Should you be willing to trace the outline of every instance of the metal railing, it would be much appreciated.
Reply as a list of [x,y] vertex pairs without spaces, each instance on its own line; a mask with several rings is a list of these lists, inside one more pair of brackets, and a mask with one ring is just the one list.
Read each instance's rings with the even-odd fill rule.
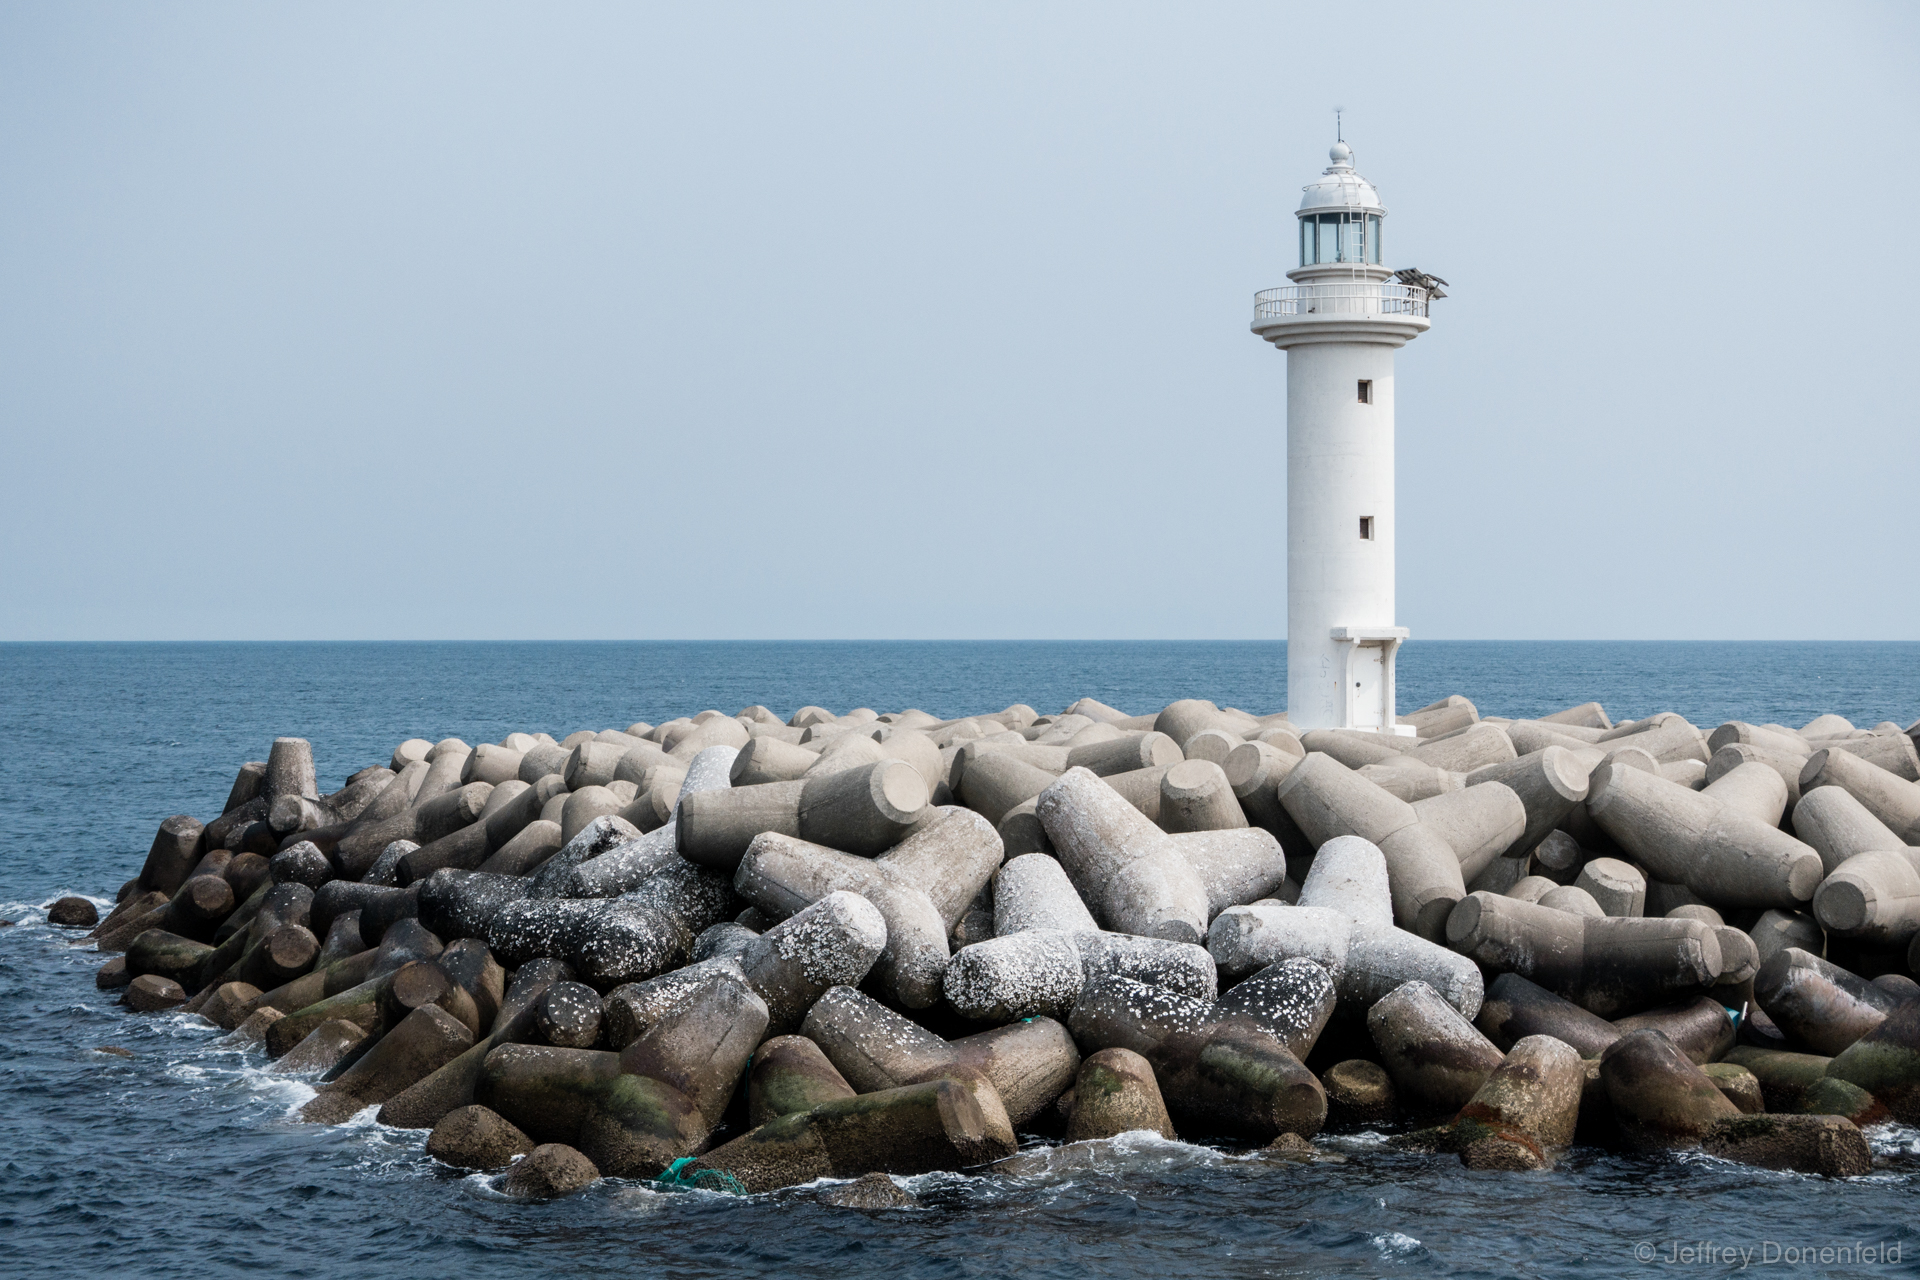
[[1428,292],[1415,286],[1385,283],[1355,282],[1294,285],[1262,290],[1256,294],[1256,320],[1301,316],[1313,314],[1428,316]]

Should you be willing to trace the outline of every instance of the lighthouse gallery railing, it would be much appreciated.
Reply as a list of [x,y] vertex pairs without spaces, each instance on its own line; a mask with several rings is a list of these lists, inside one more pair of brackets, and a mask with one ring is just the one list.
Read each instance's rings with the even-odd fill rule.
[[1427,290],[1407,285],[1357,282],[1284,286],[1260,291],[1256,295],[1256,320],[1317,314],[1402,315],[1425,317],[1429,314]]

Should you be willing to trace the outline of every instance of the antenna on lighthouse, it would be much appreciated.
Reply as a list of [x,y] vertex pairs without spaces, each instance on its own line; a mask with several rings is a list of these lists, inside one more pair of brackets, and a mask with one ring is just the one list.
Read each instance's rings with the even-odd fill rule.
[[1344,107],[1336,105],[1335,109],[1336,113],[1336,142],[1344,142],[1342,119]]

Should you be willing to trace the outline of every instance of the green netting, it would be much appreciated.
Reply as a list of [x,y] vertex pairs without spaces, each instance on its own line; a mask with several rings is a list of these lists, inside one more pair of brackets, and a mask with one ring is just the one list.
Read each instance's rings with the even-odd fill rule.
[[717,1169],[689,1169],[695,1162],[695,1157],[682,1157],[675,1160],[654,1180],[666,1186],[738,1195],[746,1195],[745,1186],[732,1174]]

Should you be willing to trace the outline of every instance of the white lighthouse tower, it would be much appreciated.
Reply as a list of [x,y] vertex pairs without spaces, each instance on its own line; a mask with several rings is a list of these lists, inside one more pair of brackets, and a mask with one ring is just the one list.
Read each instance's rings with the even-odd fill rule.
[[1394,351],[1429,328],[1429,289],[1393,281],[1394,273],[1384,264],[1382,228],[1386,213],[1374,188],[1354,171],[1350,147],[1338,140],[1322,177],[1306,186],[1298,214],[1299,266],[1286,274],[1295,284],[1258,292],[1252,332],[1288,353],[1288,713],[1295,727],[1395,730],[1395,657],[1409,631],[1395,625]]

